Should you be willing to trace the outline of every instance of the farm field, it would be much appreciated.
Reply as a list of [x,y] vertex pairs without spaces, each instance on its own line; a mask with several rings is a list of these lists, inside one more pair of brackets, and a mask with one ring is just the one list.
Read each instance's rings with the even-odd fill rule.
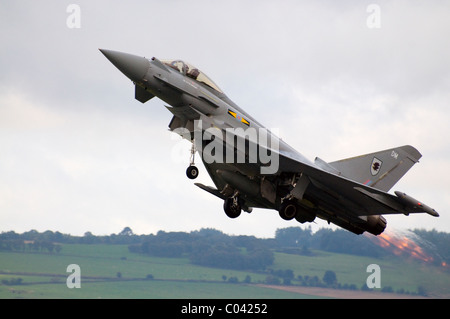
[[[46,299],[61,298],[85,298],[89,299],[100,298],[203,299],[289,299],[334,297],[339,298],[352,298],[348,290],[328,289],[328,293],[307,287],[298,288],[297,280],[293,280],[289,286],[267,284],[268,272],[251,272],[198,266],[191,264],[188,258],[161,258],[128,252],[128,245],[110,245],[64,244],[60,253],[14,252],[0,252],[0,298],[42,298]],[[399,289],[416,292],[420,285],[427,291],[429,297],[445,298],[450,296],[450,274],[440,268],[398,258],[378,259],[319,251],[315,251],[313,256],[301,256],[275,252],[275,263],[269,268],[276,270],[291,269],[296,276],[305,276],[322,278],[326,270],[333,270],[336,274],[339,283],[352,284],[359,289],[366,281],[368,274],[366,269],[369,264],[378,264],[382,270],[381,277],[382,287],[391,286],[395,292]],[[73,264],[80,265],[81,288],[68,289],[66,281],[71,272],[67,270],[67,266]],[[375,289],[376,293],[364,292],[365,298],[394,297],[389,294],[381,295],[380,290]],[[396,297],[407,298],[412,296],[403,294]],[[13,283],[19,279],[19,284]]]
[[[7,252],[0,252],[0,280],[22,279],[20,285],[0,285],[0,298],[189,298],[283,298],[302,298],[302,295],[244,284],[229,283],[222,278],[236,277],[239,281],[243,281],[248,274],[255,280],[263,280],[264,275],[250,274],[245,272],[204,267],[189,264],[188,259],[178,258],[160,258],[144,256],[129,253],[126,245],[64,245],[64,253],[54,254]],[[72,273],[66,272],[67,266],[73,264],[80,265],[81,275],[81,289],[69,289],[66,284],[66,279]],[[152,279],[147,279],[149,275]]]

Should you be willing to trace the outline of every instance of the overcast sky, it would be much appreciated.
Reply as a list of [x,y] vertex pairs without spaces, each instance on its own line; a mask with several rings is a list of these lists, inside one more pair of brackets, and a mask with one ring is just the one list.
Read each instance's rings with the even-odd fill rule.
[[[234,220],[225,216],[221,200],[199,189],[184,174],[189,162],[190,144],[166,129],[171,117],[161,100],[154,99],[144,104],[134,100],[134,86],[97,49],[103,48],[163,59],[183,59],[197,66],[214,80],[232,100],[269,128],[277,128],[283,139],[312,161],[317,155],[328,162],[407,144],[415,146],[424,156],[392,190],[401,190],[436,209],[442,217],[434,218],[426,214],[387,216],[390,229],[424,228],[450,232],[450,45],[450,1],[242,1],[55,1],[0,1],[0,231],[49,230],[81,235],[88,231],[98,235],[117,233],[127,226],[140,235],[159,231],[182,231],[215,228],[227,233],[273,237],[277,229],[301,224],[281,220],[276,211],[257,209]],[[214,185],[199,162],[201,184]],[[312,229],[328,227],[325,221],[317,220]],[[76,4],[80,10],[79,18],[69,4]]]

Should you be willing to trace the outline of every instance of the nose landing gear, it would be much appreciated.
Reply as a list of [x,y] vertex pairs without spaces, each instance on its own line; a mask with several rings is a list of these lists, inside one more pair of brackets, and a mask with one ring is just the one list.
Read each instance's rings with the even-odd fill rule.
[[195,156],[195,143],[193,142],[192,144],[190,162],[190,166],[187,168],[186,173],[187,177],[190,179],[195,179],[198,177],[199,171],[194,162]]
[[193,165],[192,165],[188,167],[186,171],[186,174],[189,179],[196,179],[198,176],[199,172],[197,167]]

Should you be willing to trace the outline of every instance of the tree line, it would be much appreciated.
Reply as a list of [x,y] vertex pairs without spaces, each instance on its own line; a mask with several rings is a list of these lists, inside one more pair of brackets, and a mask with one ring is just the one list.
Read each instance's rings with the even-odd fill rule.
[[201,229],[201,230],[188,233],[180,232],[169,232],[160,231],[155,235],[147,237],[142,243],[129,245],[130,252],[141,253],[159,257],[180,257],[184,256],[188,257],[193,264],[205,266],[232,269],[263,270],[274,262],[274,255],[270,245],[264,244],[267,242],[252,236],[229,236],[220,231],[212,229]]
[[[40,232],[33,230],[19,234],[13,231],[4,232],[0,233],[0,250],[7,251],[30,251],[56,253],[61,250],[61,244],[122,244],[129,245],[129,251],[163,257],[179,257],[183,255],[188,256],[194,264],[213,266],[220,266],[227,265],[227,268],[263,268],[273,263],[273,251],[304,255],[313,255],[315,250],[349,254],[379,258],[392,253],[373,242],[369,236],[357,236],[347,231],[339,229],[335,230],[324,228],[314,232],[309,228],[293,227],[278,229],[274,238],[258,238],[254,236],[231,236],[214,229],[204,229],[188,232],[170,232],[160,231],[156,234],[136,235],[129,227],[125,227],[122,231],[116,234],[97,236],[88,231],[82,236],[76,236],[50,231]],[[423,248],[425,252],[436,257],[435,260],[443,263],[450,264],[450,233],[417,229],[412,231],[427,243]]]

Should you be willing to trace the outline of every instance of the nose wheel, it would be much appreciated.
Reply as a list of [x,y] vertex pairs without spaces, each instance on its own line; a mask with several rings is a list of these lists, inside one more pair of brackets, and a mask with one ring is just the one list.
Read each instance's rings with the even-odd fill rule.
[[192,165],[188,167],[186,171],[186,174],[189,179],[196,179],[198,176],[199,172],[197,167],[193,165]]
[[197,167],[196,168],[194,160],[195,158],[195,144],[193,140],[191,151],[190,164],[191,165],[187,168],[186,173],[187,177],[190,179],[195,179],[198,177],[199,171]]

